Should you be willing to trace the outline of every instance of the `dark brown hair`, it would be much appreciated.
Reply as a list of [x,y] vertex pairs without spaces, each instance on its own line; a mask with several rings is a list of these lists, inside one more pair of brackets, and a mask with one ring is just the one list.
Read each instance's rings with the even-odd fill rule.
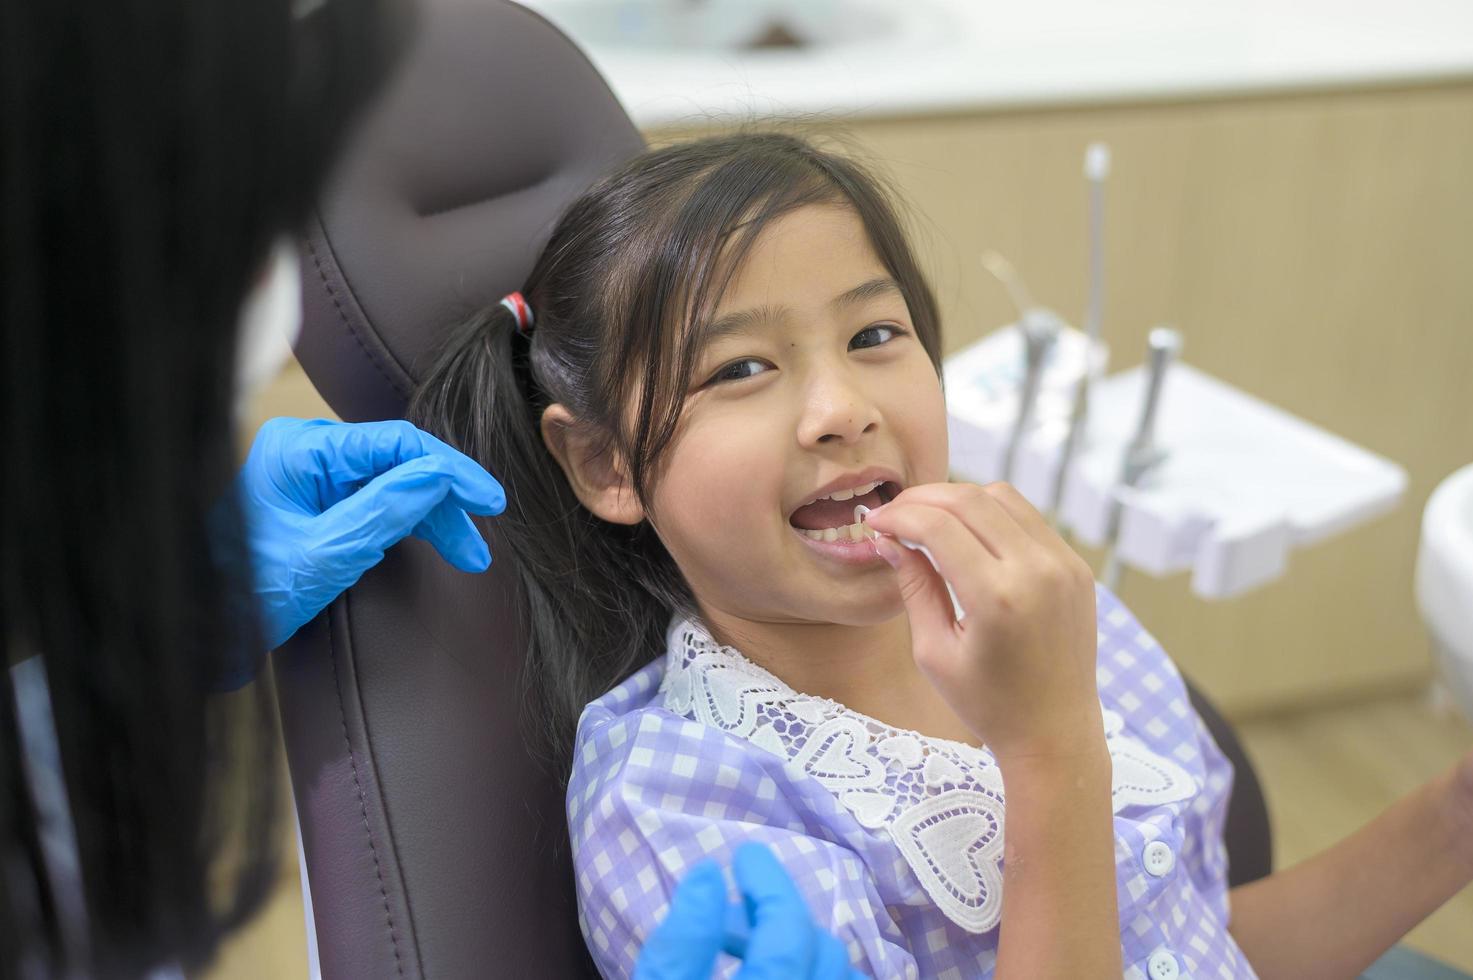
[[[24,660],[23,674],[0,669],[0,980],[22,976],[135,976],[174,963],[193,973],[211,959],[222,940],[273,892],[280,834],[275,723],[269,688],[259,684],[222,700],[210,690],[225,680],[245,681],[263,656],[232,480],[236,467],[233,395],[240,305],[265,264],[271,240],[299,229],[354,115],[387,75],[408,15],[400,0],[341,0],[320,4],[275,0],[48,0],[0,3],[0,430],[6,437],[0,495],[0,642],[5,668]],[[28,709],[51,707],[59,759],[28,771],[23,745],[18,693]],[[45,774],[62,778],[71,821],[47,819]],[[74,829],[76,863],[47,847]],[[20,682],[43,675],[47,697]]]
[[631,527],[604,522],[582,507],[540,435],[540,414],[551,403],[561,403],[626,462],[637,497],[647,505],[663,454],[676,431],[705,326],[755,239],[772,220],[808,204],[840,204],[857,213],[881,262],[900,287],[919,339],[940,373],[941,341],[935,302],[907,244],[890,192],[856,161],[788,134],[747,132],[672,145],[643,154],[595,185],[567,208],[522,289],[537,317],[530,338],[519,335],[513,314],[497,304],[461,325],[415,396],[410,418],[476,458],[503,482],[509,509],[496,521],[496,531],[515,564],[528,631],[527,670],[540,712],[537,727],[564,775],[577,718],[585,705],[660,651],[670,614],[694,608],[688,584],[647,521]]

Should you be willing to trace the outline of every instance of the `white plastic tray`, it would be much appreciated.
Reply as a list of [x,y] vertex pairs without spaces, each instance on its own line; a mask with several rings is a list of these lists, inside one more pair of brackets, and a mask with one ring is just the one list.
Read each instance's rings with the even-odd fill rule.
[[[1103,546],[1112,499],[1118,494],[1123,504],[1118,555],[1123,565],[1161,576],[1191,570],[1193,592],[1206,599],[1228,598],[1275,580],[1286,570],[1289,552],[1339,534],[1395,508],[1408,482],[1403,468],[1178,361],[1168,371],[1157,416],[1156,441],[1170,455],[1132,491],[1117,491],[1123,453],[1138,424],[1146,376],[1143,366],[1094,382],[1089,423],[1066,478],[1060,522],[1090,546]],[[1017,392],[999,386],[998,378],[1021,373],[1001,366],[1002,359],[1021,355],[1016,329],[1007,326],[945,361],[951,470],[962,478],[983,483],[997,480],[1016,410]],[[1035,416],[1038,420],[1017,449],[1012,481],[1041,511],[1050,512],[1059,456],[1068,427],[1069,388],[1079,372],[1062,370],[1047,379]],[[1061,346],[1061,362],[1082,364],[1083,335],[1068,330],[1075,353]]]

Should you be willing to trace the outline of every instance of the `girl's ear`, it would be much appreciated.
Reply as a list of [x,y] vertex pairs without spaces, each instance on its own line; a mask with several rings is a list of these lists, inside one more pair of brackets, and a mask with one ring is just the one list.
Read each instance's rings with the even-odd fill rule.
[[594,515],[610,523],[634,525],[645,519],[645,513],[635,494],[622,460],[610,449],[600,454],[595,434],[589,431],[559,402],[547,407],[541,416],[541,434],[546,447],[558,462],[578,499]]

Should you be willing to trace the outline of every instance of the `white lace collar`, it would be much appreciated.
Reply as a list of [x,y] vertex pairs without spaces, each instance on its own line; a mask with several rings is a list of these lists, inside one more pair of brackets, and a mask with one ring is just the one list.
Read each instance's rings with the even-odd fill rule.
[[[666,709],[746,740],[789,761],[833,793],[862,827],[889,835],[933,901],[953,922],[974,933],[995,928],[1001,914],[1004,798],[1001,773],[987,750],[890,726],[829,699],[801,694],[729,646],[718,644],[697,620],[676,616],[667,631],[666,669],[660,690]],[[1112,760],[1114,811],[1135,805],[1155,806],[1191,797],[1198,789],[1190,774],[1126,733],[1121,715],[1102,705],[1107,743]]]

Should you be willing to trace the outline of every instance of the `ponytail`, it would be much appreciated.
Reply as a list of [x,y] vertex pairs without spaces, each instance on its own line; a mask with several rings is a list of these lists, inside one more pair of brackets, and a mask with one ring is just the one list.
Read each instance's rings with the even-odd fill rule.
[[648,523],[628,527],[603,521],[584,509],[541,437],[540,416],[548,401],[530,374],[529,353],[536,337],[522,334],[511,308],[499,302],[459,325],[410,404],[409,419],[477,460],[501,482],[507,493],[507,510],[491,524],[497,558],[511,562],[516,578],[515,606],[526,624],[525,675],[536,717],[528,720],[536,751],[565,780],[577,718],[585,705],[660,651],[668,618],[675,607],[689,605],[683,581]]

